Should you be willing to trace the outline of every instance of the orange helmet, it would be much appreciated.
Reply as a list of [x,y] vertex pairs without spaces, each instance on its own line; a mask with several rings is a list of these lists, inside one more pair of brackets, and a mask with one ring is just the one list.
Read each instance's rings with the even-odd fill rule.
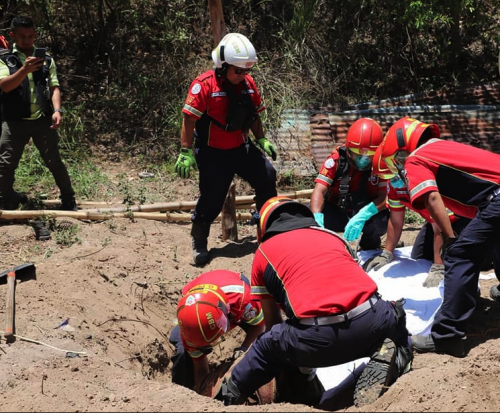
[[314,219],[314,215],[310,209],[305,205],[285,196],[275,196],[277,197],[270,198],[262,207],[260,211],[260,236],[257,242],[261,242],[264,238],[269,227],[274,220],[278,218],[281,213],[286,212],[294,215],[299,214],[306,217],[310,217]]
[[425,132],[428,139],[441,137],[439,127],[435,124],[427,124],[409,117],[404,117],[395,122],[389,129],[382,144],[382,156],[388,167],[393,173],[398,174],[398,168],[401,170],[405,160],[417,147]]
[[382,157],[382,145],[380,145],[375,152],[372,165],[372,174],[382,179],[386,179],[387,180],[392,178],[396,175],[389,170],[386,163]]
[[227,297],[223,290],[215,284],[200,284],[189,290],[183,298],[179,301],[177,309],[177,318],[181,333],[188,346],[195,348],[205,348],[214,346],[223,334],[227,332],[229,327]]
[[370,118],[360,118],[354,122],[348,131],[345,145],[351,158],[356,166],[360,170],[366,170],[370,168],[372,163],[372,158],[377,148],[383,140],[383,133],[379,124],[374,120]]

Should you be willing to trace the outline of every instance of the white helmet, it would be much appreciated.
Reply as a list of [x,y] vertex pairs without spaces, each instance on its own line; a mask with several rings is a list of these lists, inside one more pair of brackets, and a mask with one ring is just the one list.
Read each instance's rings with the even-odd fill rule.
[[219,44],[212,52],[212,58],[217,68],[221,68],[224,63],[242,68],[252,68],[258,60],[256,54],[255,49],[251,42],[244,35],[236,33],[229,33],[221,40]]

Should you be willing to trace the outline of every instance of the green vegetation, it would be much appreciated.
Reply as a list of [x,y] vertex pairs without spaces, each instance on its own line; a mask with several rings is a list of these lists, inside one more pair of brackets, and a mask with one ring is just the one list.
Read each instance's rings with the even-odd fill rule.
[[410,225],[422,226],[426,221],[420,215],[415,212],[411,210],[407,209],[406,211],[405,218],[405,224]]
[[[210,52],[214,48],[208,3],[192,0],[35,0],[11,1],[3,0],[2,15],[3,33],[7,35],[10,16],[23,13],[32,14],[39,27],[38,45],[47,47],[56,59],[62,84],[65,118],[61,133],[63,153],[80,199],[106,199],[124,191],[102,173],[98,165],[105,160],[116,162],[132,158],[139,169],[154,173],[159,193],[127,193],[127,202],[148,202],[168,192],[174,164],[178,153],[182,106],[190,83],[199,73],[212,67]],[[264,96],[268,109],[265,116],[265,126],[271,130],[280,124],[280,115],[284,109],[329,107],[340,111],[352,104],[455,86],[473,85],[498,79],[498,65],[500,0],[411,0],[403,2],[364,0],[327,1],[323,0],[242,0],[237,2],[223,1],[226,30],[242,32],[251,39],[258,52],[259,64],[252,73]],[[28,147],[17,173],[16,189],[49,195],[55,184],[35,149]],[[290,175],[279,179],[286,185],[298,184]]]

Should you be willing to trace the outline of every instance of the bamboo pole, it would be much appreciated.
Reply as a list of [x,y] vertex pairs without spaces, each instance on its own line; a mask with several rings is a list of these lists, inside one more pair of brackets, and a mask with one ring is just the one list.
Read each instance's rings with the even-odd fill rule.
[[[51,217],[55,218],[62,217],[67,217],[81,220],[102,221],[117,218],[142,219],[175,222],[191,222],[191,214],[185,213],[169,213],[136,212],[124,213],[104,213],[92,212],[88,210],[74,211],[59,211],[47,210],[25,211],[0,211],[0,220],[19,220],[46,217]],[[253,214],[247,213],[242,213],[236,212],[236,220],[242,221],[251,219]],[[221,215],[219,214],[215,221],[221,221]]]
[[[36,218],[45,216],[60,217],[68,217],[83,220],[105,220],[120,217],[133,217],[139,219],[156,219],[164,221],[189,221],[182,216],[190,217],[190,214],[170,214],[169,211],[188,210],[192,210],[196,205],[196,201],[179,201],[179,202],[134,206],[134,207],[90,209],[84,209],[77,211],[43,210],[24,210],[4,211],[0,210],[0,220],[19,220]],[[240,196],[235,199],[236,209],[250,209],[254,206],[254,196]],[[280,196],[285,196],[292,199],[302,200],[309,199],[313,190],[303,190],[280,194]],[[251,219],[251,214],[240,213],[236,213],[236,220],[243,220]],[[216,220],[221,220],[219,216]]]
[[[95,209],[95,211],[104,213],[105,212],[124,212],[128,211],[139,212],[157,212],[181,210],[181,211],[190,210],[194,210],[197,201],[177,201],[179,202],[158,203],[146,205],[133,206],[128,208],[124,207],[118,208],[103,208]],[[241,196],[235,198],[236,209],[245,209],[254,205],[254,195],[250,196]],[[292,199],[310,199],[313,190],[302,190],[288,193],[279,194],[279,196],[285,196]]]

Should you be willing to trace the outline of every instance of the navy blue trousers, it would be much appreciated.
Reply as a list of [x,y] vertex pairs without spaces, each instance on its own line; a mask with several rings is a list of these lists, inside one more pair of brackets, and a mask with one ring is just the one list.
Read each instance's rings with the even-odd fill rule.
[[193,390],[195,385],[194,378],[194,371],[192,358],[187,353],[182,343],[179,326],[177,324],[172,330],[168,341],[175,347],[175,354],[171,357],[172,365],[172,382]]
[[[389,215],[389,211],[385,209],[372,217],[365,223],[359,245],[361,249],[366,250],[376,249],[380,247],[381,243],[381,237],[387,233],[387,228]],[[350,218],[345,211],[330,202],[325,202],[323,211],[325,228],[329,229],[335,232],[343,232]]]
[[268,331],[260,335],[244,357],[235,367],[232,373],[232,378],[242,394],[246,396],[253,394],[256,390],[273,379],[282,371],[292,367],[325,367],[338,365],[371,355],[385,338],[391,338],[399,346],[408,347],[408,332],[405,325],[398,326],[394,307],[387,301],[380,299],[374,304],[373,308],[361,315],[346,322],[321,326],[308,326],[286,322],[275,325]]
[[490,254],[493,258],[493,263],[496,274],[500,274],[500,196],[498,196],[485,206],[481,208],[476,216],[463,230],[454,244],[448,248],[444,258],[445,270],[443,303],[435,317],[431,332],[433,339],[437,341],[447,339],[464,337],[466,323],[473,313],[476,306],[478,282],[481,266],[485,258]]
[[212,223],[221,211],[228,191],[234,176],[237,175],[249,183],[255,192],[256,207],[258,212],[268,199],[277,195],[276,182],[276,170],[265,156],[253,143],[249,141],[248,152],[245,144],[238,148],[225,150],[203,146],[195,148],[195,154],[199,172],[199,187],[200,195],[193,216],[193,221],[208,223]]
[[[434,231],[432,225],[428,222],[426,222],[418,233],[413,245],[411,254],[411,258],[416,259],[426,259],[432,262],[434,261]],[[452,226],[453,230],[459,235],[465,227],[469,224],[471,220],[467,218],[461,218],[453,223]]]

